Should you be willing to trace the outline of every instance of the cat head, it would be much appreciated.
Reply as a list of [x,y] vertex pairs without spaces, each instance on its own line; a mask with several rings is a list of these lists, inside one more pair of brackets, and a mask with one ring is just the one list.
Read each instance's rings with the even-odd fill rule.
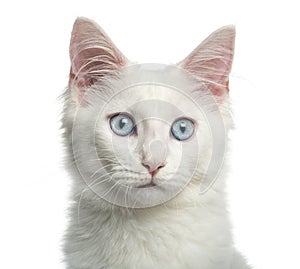
[[76,192],[89,191],[91,199],[96,197],[111,204],[129,207],[148,207],[163,203],[173,199],[188,189],[194,190],[198,195],[201,187],[204,192],[217,177],[223,162],[226,146],[227,131],[232,126],[228,104],[228,80],[233,58],[235,30],[232,26],[222,28],[213,33],[183,60],[176,65],[148,64],[133,64],[126,58],[97,24],[85,18],[78,18],[74,24],[70,46],[71,68],[65,108],[64,122],[70,157],[76,168]]

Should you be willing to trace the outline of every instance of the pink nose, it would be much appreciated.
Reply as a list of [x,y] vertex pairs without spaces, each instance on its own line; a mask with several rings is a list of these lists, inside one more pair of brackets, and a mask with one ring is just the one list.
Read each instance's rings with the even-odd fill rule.
[[167,151],[166,146],[163,141],[162,141],[158,139],[153,139],[143,145],[143,157],[141,161],[142,165],[146,168],[153,178],[158,172],[158,171],[166,165],[166,157]]
[[143,160],[142,165],[147,168],[152,177],[153,177],[157,174],[159,170],[165,166],[165,164],[163,163],[156,163],[149,161],[144,161]]

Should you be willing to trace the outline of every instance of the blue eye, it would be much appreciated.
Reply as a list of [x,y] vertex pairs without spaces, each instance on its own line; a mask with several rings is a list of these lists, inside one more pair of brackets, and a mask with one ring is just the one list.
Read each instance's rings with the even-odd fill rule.
[[113,132],[118,135],[121,136],[126,136],[134,132],[134,123],[131,117],[125,114],[117,114],[119,115],[115,115],[110,118],[110,126]]
[[174,137],[178,140],[181,141],[186,140],[192,136],[194,131],[194,124],[191,120],[184,118],[182,118],[177,120],[172,124],[171,128],[171,132]]

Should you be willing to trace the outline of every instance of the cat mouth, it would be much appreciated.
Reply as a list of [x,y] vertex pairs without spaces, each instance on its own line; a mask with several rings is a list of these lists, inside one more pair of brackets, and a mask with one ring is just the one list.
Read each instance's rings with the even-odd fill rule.
[[157,184],[156,184],[152,181],[149,183],[137,186],[137,188],[148,188],[157,186]]

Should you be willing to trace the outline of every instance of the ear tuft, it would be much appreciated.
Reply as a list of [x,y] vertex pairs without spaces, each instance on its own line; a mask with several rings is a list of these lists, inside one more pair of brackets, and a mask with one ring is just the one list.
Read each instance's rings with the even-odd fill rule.
[[235,28],[232,24],[221,28],[214,32],[207,38],[189,55],[182,61],[178,65],[182,68],[193,74],[196,78],[206,84],[214,95],[221,96],[229,91],[228,86],[229,75],[231,70],[234,52],[235,32]]
[[117,48],[103,30],[94,22],[88,19],[80,17],[76,19],[73,27],[70,45],[70,51],[71,67],[69,85],[70,88],[78,88],[81,92],[92,85],[96,81],[126,65],[127,61],[125,57]]

